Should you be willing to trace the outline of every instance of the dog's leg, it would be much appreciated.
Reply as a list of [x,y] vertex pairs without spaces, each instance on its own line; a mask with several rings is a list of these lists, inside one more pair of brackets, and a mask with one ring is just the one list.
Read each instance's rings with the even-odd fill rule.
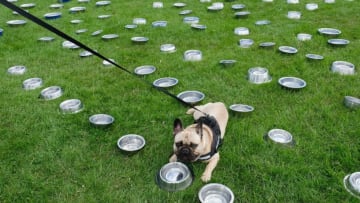
[[169,162],[176,162],[177,161],[177,157],[176,154],[174,154],[170,157]]
[[187,110],[188,111],[185,113],[190,115],[194,113],[195,111],[195,109],[193,108],[191,108]]
[[219,153],[215,153],[217,154],[214,154],[212,158],[209,160],[204,172],[201,177],[201,179],[203,182],[207,182],[210,181],[212,175],[212,171],[214,170],[217,165],[220,158],[220,157]]

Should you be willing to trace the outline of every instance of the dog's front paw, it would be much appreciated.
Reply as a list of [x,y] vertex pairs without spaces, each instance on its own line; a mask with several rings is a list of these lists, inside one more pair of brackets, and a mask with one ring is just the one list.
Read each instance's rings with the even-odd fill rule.
[[207,181],[208,183],[211,179],[211,173],[208,173],[204,172],[201,177],[201,180],[206,183]]
[[177,160],[177,156],[174,154],[170,157],[169,162],[176,162]]

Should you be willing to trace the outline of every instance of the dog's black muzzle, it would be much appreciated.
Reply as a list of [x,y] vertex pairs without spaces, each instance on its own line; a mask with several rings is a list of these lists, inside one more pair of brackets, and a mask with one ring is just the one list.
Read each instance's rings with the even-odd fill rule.
[[188,146],[184,146],[184,147],[179,148],[177,154],[176,154],[179,160],[183,162],[191,162],[195,160],[196,159],[196,155],[194,154],[192,148]]

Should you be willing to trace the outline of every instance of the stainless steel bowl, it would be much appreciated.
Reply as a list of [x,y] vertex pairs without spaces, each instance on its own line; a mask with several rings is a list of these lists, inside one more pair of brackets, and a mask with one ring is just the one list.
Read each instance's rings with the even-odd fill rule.
[[234,195],[230,188],[222,184],[216,183],[210,183],[208,184],[207,184],[201,188],[198,194],[199,199],[201,203],[208,203],[212,202],[221,203],[233,203],[234,201]]
[[187,61],[198,61],[202,60],[202,52],[198,50],[187,50],[186,52],[185,50],[184,56],[184,60]]
[[351,108],[353,109],[360,108],[360,98],[358,98],[351,96],[345,96],[344,99],[344,103],[346,107]]
[[302,79],[294,77],[283,77],[279,79],[278,82],[281,86],[290,89],[301,89],[305,87],[306,86],[306,82]]
[[26,67],[21,65],[15,65],[17,66],[13,66],[9,68],[8,68],[7,72],[12,75],[21,75],[25,73],[26,71]]
[[339,47],[343,47],[349,44],[350,42],[349,40],[343,39],[329,39],[328,42],[328,44]]
[[272,79],[267,68],[259,67],[253,67],[248,70],[248,79],[251,83],[258,84],[266,83],[271,81]]
[[142,149],[145,145],[145,140],[142,136],[134,134],[128,134],[119,138],[117,142],[117,145],[119,149],[125,152],[136,152]]
[[348,175],[346,175],[343,181],[345,189],[351,194],[356,197],[359,198],[360,198],[360,172],[355,172]]
[[152,73],[156,71],[156,67],[152,65],[142,65],[144,66],[140,66],[136,68],[135,68],[134,72],[136,73],[134,74],[141,75],[147,75]]
[[306,58],[310,60],[322,60],[325,58],[321,55],[315,54],[306,54]]
[[119,35],[115,34],[105,34],[107,35],[104,35],[103,34],[102,39],[107,40],[115,39],[119,37]]
[[164,190],[173,192],[176,191],[182,190],[190,186],[193,180],[193,176],[191,170],[184,164],[180,162],[170,162],[162,167],[157,174],[156,179],[156,181],[159,187]]
[[291,146],[295,144],[294,143],[293,136],[288,131],[281,129],[271,129],[267,134],[267,138],[272,141],[276,143],[287,145]]
[[331,28],[319,28],[318,31],[320,34],[327,36],[337,36],[341,34],[341,31],[337,29]]
[[68,99],[70,100],[66,100],[61,103],[60,103],[59,107],[61,111],[65,114],[72,114],[77,113],[83,110],[83,106],[82,102],[78,99]]
[[172,53],[176,51],[176,48],[174,44],[163,44],[160,46],[160,50],[161,52]]
[[251,47],[254,43],[255,42],[251,39],[240,39],[239,42],[239,46],[242,48],[247,48]]
[[9,20],[11,21],[7,21],[7,24],[11,27],[17,27],[25,25],[27,22],[26,20]]
[[42,86],[43,82],[41,78],[30,78],[28,79],[27,79],[23,81],[23,85],[22,85],[25,90],[31,90],[36,89]]
[[175,86],[178,83],[178,79],[171,77],[163,77],[165,78],[160,78],[154,81],[153,84],[153,85],[157,87],[161,87],[166,88]]
[[219,64],[220,63],[223,67],[231,67],[238,61],[231,59],[223,59],[225,60],[220,60]]
[[254,111],[254,107],[250,106],[251,105],[241,104],[233,104],[229,106],[230,109],[235,112],[246,113],[248,113]]
[[111,116],[107,114],[97,114],[93,115],[89,117],[89,121],[93,126],[100,127],[107,127],[111,125],[114,121],[115,119]]
[[338,73],[342,75],[351,75],[355,74],[355,65],[349,62],[345,61],[335,61],[332,63],[331,70],[333,72]]
[[180,93],[176,96],[181,99],[185,102],[188,103],[193,104],[197,103],[201,101],[205,98],[205,96],[202,92],[198,91],[185,91]]
[[133,43],[140,44],[144,44],[148,42],[149,40],[150,39],[146,37],[142,37],[138,36],[136,37],[132,37],[131,40]]
[[288,54],[295,54],[299,51],[295,48],[290,46],[280,46],[279,49],[280,52]]
[[63,89],[62,91],[61,87],[57,86],[52,86],[48,87],[42,90],[40,94],[40,97],[44,99],[45,100],[52,100],[58,98],[63,95]]

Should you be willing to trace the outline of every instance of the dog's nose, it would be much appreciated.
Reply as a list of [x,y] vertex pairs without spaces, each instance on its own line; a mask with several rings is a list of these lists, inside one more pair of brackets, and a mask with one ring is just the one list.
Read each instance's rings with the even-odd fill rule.
[[186,148],[182,148],[181,150],[181,154],[187,155],[190,154],[190,149]]

